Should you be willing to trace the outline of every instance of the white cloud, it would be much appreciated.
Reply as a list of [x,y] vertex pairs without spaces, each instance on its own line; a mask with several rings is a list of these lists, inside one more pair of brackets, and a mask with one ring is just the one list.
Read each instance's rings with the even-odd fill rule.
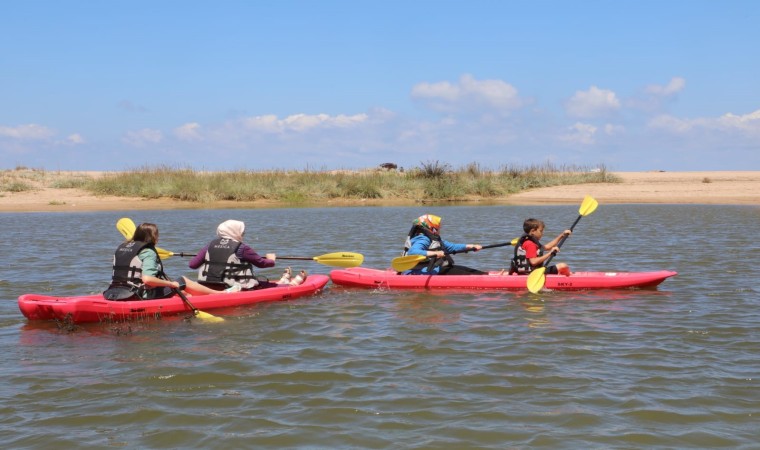
[[726,114],[717,119],[720,128],[724,130],[740,130],[748,133],[755,134],[760,133],[760,109],[745,115],[738,116],[731,113]]
[[444,82],[430,83],[419,83],[412,88],[412,97],[424,99],[434,99],[443,100],[454,103],[460,96],[460,89],[445,80]]
[[680,77],[673,77],[666,86],[656,85],[650,85],[646,87],[645,91],[649,94],[662,97],[669,97],[674,95],[681,91],[685,88],[686,82],[684,78]]
[[54,131],[44,126],[36,124],[26,124],[14,127],[0,126],[0,137],[5,137],[20,140],[46,140],[52,137],[55,133]]
[[200,132],[201,125],[195,122],[184,124],[174,129],[174,135],[179,139],[183,141],[197,141],[203,139],[203,138]]
[[599,88],[592,85],[588,91],[577,91],[565,104],[565,109],[567,114],[572,117],[585,118],[591,118],[605,116],[620,109],[621,104],[614,91]]
[[150,129],[145,129],[134,131],[129,131],[124,134],[122,141],[126,144],[136,147],[142,147],[148,144],[155,144],[161,142],[163,139],[163,134],[160,130]]
[[567,128],[567,132],[560,136],[560,140],[571,143],[587,145],[595,144],[595,137],[598,130],[596,126],[589,124],[577,122],[575,124]]
[[760,136],[760,109],[751,113],[743,115],[737,115],[728,113],[716,118],[681,119],[670,115],[661,115],[656,117],[649,121],[649,127],[666,131],[678,134],[682,134],[700,130],[709,130],[725,132],[737,132],[755,136]]
[[607,135],[612,136],[621,134],[625,132],[626,131],[626,127],[621,125],[609,124],[605,124],[604,127],[604,133]]
[[434,83],[419,83],[412,88],[411,97],[427,103],[432,108],[439,111],[450,112],[470,111],[483,108],[500,111],[509,111],[517,109],[524,105],[525,101],[519,97],[517,89],[508,83],[501,80],[477,80],[470,75],[466,74],[460,77],[458,84],[452,84],[446,81]]
[[646,86],[644,90],[626,101],[626,107],[642,111],[648,114],[661,112],[663,107],[669,103],[674,101],[678,98],[678,94],[686,87],[686,80],[681,77],[673,77],[666,86],[653,84]]
[[69,135],[66,140],[66,143],[73,145],[83,144],[86,142],[84,138],[79,134],[76,133]]
[[315,129],[334,128],[349,128],[366,122],[370,117],[366,114],[344,115],[331,116],[326,114],[309,115],[300,113],[288,116],[280,120],[276,115],[265,115],[246,118],[242,120],[243,127],[248,130],[253,130],[272,133],[303,132]]

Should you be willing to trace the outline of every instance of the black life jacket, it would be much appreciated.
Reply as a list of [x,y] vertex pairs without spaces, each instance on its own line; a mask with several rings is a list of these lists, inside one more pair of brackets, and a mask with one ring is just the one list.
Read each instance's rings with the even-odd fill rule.
[[224,238],[217,238],[209,244],[203,263],[198,270],[198,281],[207,285],[217,285],[224,284],[228,286],[232,286],[237,283],[244,289],[251,289],[259,284],[255,277],[253,271],[253,265],[249,262],[242,262],[236,253],[241,244],[240,242],[230,239]]
[[[155,248],[153,244],[149,244],[141,241],[129,241],[119,245],[116,250],[113,259],[113,265],[112,280],[109,287],[103,294],[106,299],[111,300],[124,300],[137,297],[140,291],[146,289],[142,280],[142,262],[138,256],[143,249],[149,248],[155,252]],[[162,261],[158,258],[159,264],[159,278],[165,278]]]
[[538,248],[537,256],[543,256],[543,248],[539,241],[533,237],[526,234],[522,235],[515,246],[513,259],[511,260],[510,269],[510,274],[516,273],[521,274],[529,274],[533,269],[533,268],[527,258],[525,250],[521,245],[527,240],[529,240],[536,244]]
[[[407,253],[411,247],[411,239],[419,234],[423,234],[429,238],[431,242],[428,248],[429,251],[438,251],[443,249],[442,238],[438,235],[433,233],[426,228],[415,224],[410,230],[405,242],[402,256],[407,256]],[[440,265],[442,268],[454,264],[451,256],[448,255],[444,258],[431,258],[429,257],[419,263],[410,270],[421,270],[427,267],[429,272],[431,271],[434,265]]]

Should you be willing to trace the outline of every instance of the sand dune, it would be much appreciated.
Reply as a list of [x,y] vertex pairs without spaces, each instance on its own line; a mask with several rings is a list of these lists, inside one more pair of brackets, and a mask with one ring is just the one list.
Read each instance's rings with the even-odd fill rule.
[[[582,184],[532,190],[498,199],[488,199],[488,203],[519,204],[523,205],[538,204],[560,204],[577,203],[587,194],[604,204],[649,203],[672,204],[737,204],[760,205],[760,171],[708,171],[704,172],[614,172],[623,182],[617,183]],[[46,188],[42,187],[33,191],[5,192],[0,197],[0,212],[60,212],[171,209],[252,208],[264,206],[272,206],[272,202],[257,202],[245,203],[235,202],[193,203],[164,199],[150,199],[94,196],[83,190]],[[393,201],[352,201],[343,200],[329,204],[391,205]],[[98,176],[96,172],[81,172],[89,176]]]

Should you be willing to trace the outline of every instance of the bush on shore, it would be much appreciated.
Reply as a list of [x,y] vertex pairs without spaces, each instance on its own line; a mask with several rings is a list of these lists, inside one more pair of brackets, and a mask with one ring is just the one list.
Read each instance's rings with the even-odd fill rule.
[[301,171],[251,171],[211,172],[163,166],[147,167],[95,176],[80,173],[60,172],[23,168],[0,171],[0,194],[29,191],[41,188],[76,188],[88,191],[95,195],[106,195],[152,199],[167,198],[190,202],[207,203],[218,201],[247,202],[265,200],[295,204],[304,203],[316,203],[339,199],[353,200],[426,201],[464,201],[500,198],[529,189],[583,183],[618,182],[617,178],[602,168],[591,170],[578,167],[556,167],[550,164],[526,167],[504,166],[496,170],[488,170],[473,162],[459,169],[437,161],[429,161],[409,170],[370,169],[359,171],[342,170],[328,171],[305,170]]
[[474,163],[459,169],[435,161],[422,163],[419,167],[406,171],[371,170],[359,171],[282,171],[256,171],[208,172],[162,166],[144,168],[111,174],[91,181],[82,187],[94,194],[150,198],[167,198],[195,202],[210,202],[224,200],[244,202],[267,200],[295,203],[317,202],[335,199],[375,199],[425,201],[466,201],[478,198],[493,199],[535,188],[584,183],[619,182],[617,178],[602,167],[592,170],[576,167],[556,167],[550,164],[526,167],[504,166],[497,170],[487,170]]

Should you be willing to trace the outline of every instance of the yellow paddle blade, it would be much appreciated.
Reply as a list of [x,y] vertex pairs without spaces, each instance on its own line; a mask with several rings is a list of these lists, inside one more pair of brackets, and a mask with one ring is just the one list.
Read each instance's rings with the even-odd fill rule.
[[336,252],[314,257],[312,259],[318,263],[330,266],[343,267],[353,267],[360,266],[363,262],[364,258],[363,254],[347,252]]
[[208,322],[213,323],[223,322],[226,320],[222,318],[217,316],[215,316],[210,314],[199,310],[196,310],[195,315],[198,319]]
[[175,253],[158,247],[156,247],[156,250],[158,254],[161,259],[166,259],[175,255]]
[[391,266],[394,270],[398,272],[402,272],[413,268],[423,261],[427,259],[425,256],[419,255],[409,255],[395,258],[391,261]]
[[[116,226],[117,230],[128,240],[133,238],[134,233],[136,229],[136,226],[132,219],[128,218],[122,218],[117,221]],[[173,252],[157,247],[156,246],[156,251],[161,259],[165,259],[175,255]]]
[[541,267],[533,270],[528,277],[527,282],[527,286],[529,291],[534,294],[539,292],[543,287],[545,283],[545,267]]
[[582,216],[586,216],[592,213],[598,208],[598,203],[593,197],[586,195],[579,209],[579,214]]
[[121,234],[128,240],[132,238],[136,229],[135,223],[129,218],[121,218],[116,222],[116,227]]

